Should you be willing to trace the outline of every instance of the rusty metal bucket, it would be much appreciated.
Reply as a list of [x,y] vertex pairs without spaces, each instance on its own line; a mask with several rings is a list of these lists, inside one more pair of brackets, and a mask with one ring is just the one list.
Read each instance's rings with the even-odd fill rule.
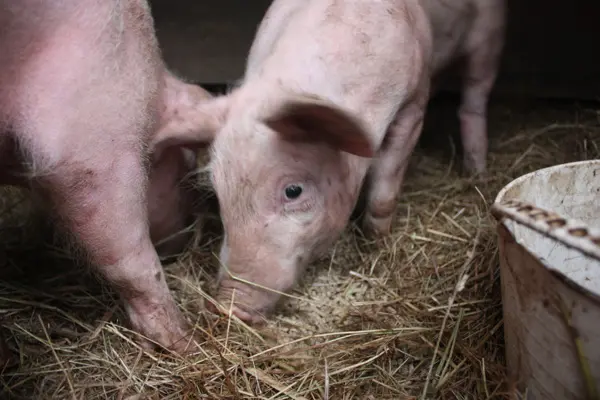
[[534,400],[599,399],[600,377],[600,159],[559,165],[539,170],[516,179],[501,190],[492,207],[492,213],[498,221],[498,231],[506,354],[509,377],[524,398]]

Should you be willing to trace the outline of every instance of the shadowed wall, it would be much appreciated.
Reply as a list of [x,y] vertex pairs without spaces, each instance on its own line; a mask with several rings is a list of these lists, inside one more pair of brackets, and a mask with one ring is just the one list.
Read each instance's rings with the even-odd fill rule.
[[[600,37],[600,2],[595,0],[509,0],[507,40],[500,74],[495,91],[502,94],[547,97],[569,97],[593,100],[600,98],[600,54],[597,42]],[[243,71],[246,55],[252,41],[255,30],[271,0],[151,0],[159,38],[166,61],[170,67],[187,78],[199,83],[223,83],[238,79]],[[447,74],[443,88],[453,90],[461,83],[456,80],[456,68]]]

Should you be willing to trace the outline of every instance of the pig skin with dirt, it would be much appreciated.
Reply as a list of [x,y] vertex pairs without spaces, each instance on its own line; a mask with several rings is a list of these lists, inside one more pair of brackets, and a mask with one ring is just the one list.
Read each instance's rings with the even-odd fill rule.
[[[149,7],[145,0],[84,0],[74,1],[21,0],[0,2],[0,47],[2,54],[0,69],[0,183],[30,187],[50,204],[57,219],[83,248],[89,260],[118,291],[133,328],[151,341],[142,341],[144,346],[159,345],[182,353],[189,343],[188,326],[169,291],[157,252],[153,244],[186,227],[193,202],[192,193],[179,188],[180,181],[196,167],[196,154],[188,149],[163,143],[155,139],[185,124],[185,114],[213,96],[201,88],[184,82],[167,71],[161,56]],[[185,244],[184,237],[163,245],[162,252],[171,253]]]

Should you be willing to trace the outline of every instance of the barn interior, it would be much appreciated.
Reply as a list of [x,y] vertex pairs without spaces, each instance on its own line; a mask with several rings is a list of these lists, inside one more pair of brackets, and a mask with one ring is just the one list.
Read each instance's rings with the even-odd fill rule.
[[[221,231],[213,196],[206,195],[207,214],[201,218],[202,226],[184,254],[163,264],[169,286],[183,312],[203,336],[202,351],[189,357],[144,351],[135,341],[115,292],[75,261],[55,229],[27,192],[3,187],[0,198],[0,330],[19,362],[1,372],[0,398],[13,399],[417,399],[490,399],[515,398],[514,377],[506,371],[496,223],[489,210],[499,190],[517,177],[540,168],[573,161],[600,158],[600,54],[596,51],[600,28],[600,3],[586,0],[563,1],[509,0],[506,41],[499,75],[489,105],[489,170],[483,177],[467,177],[460,171],[461,151],[457,114],[461,84],[458,65],[444,75],[439,91],[430,102],[424,132],[412,157],[391,235],[374,241],[361,237],[353,223],[327,256],[312,265],[299,285],[262,327],[254,327],[205,311],[206,297],[212,294]],[[161,47],[167,65],[178,75],[217,93],[241,77],[257,24],[271,2],[264,0],[155,0],[150,2]]]

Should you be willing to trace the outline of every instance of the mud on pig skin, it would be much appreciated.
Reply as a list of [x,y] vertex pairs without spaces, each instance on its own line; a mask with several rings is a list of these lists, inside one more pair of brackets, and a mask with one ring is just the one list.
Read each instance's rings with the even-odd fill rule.
[[234,297],[233,312],[243,320],[255,322],[274,307],[282,292],[290,290],[308,263],[329,249],[345,228],[365,177],[369,178],[364,229],[374,234],[388,234],[409,158],[420,135],[433,77],[452,60],[465,56],[463,97],[459,112],[466,166],[477,173],[485,170],[487,146],[486,103],[496,75],[504,34],[504,0],[380,0],[274,0],[261,22],[249,54],[245,76],[237,88],[205,105],[199,113],[214,116],[210,122],[205,118],[201,138],[196,132],[170,139],[188,144],[201,142],[212,133],[214,137],[210,166],[213,182],[220,205],[225,234],[220,254],[221,263],[219,301],[228,303]]
[[[159,345],[182,352],[188,344],[188,326],[169,291],[158,255],[153,244],[186,227],[193,202],[192,193],[179,188],[180,181],[196,166],[196,154],[184,148],[166,145],[156,138],[172,129],[185,129],[186,112],[212,97],[201,88],[185,83],[168,72],[162,60],[148,4],[145,0],[90,0],[68,1],[23,0],[0,2],[0,48],[2,52],[0,67],[0,183],[30,187],[48,201],[58,219],[84,250],[90,262],[118,290],[133,328]],[[162,250],[167,253],[175,251],[185,243],[185,237],[165,244]],[[143,341],[144,346],[152,346],[151,342]]]

